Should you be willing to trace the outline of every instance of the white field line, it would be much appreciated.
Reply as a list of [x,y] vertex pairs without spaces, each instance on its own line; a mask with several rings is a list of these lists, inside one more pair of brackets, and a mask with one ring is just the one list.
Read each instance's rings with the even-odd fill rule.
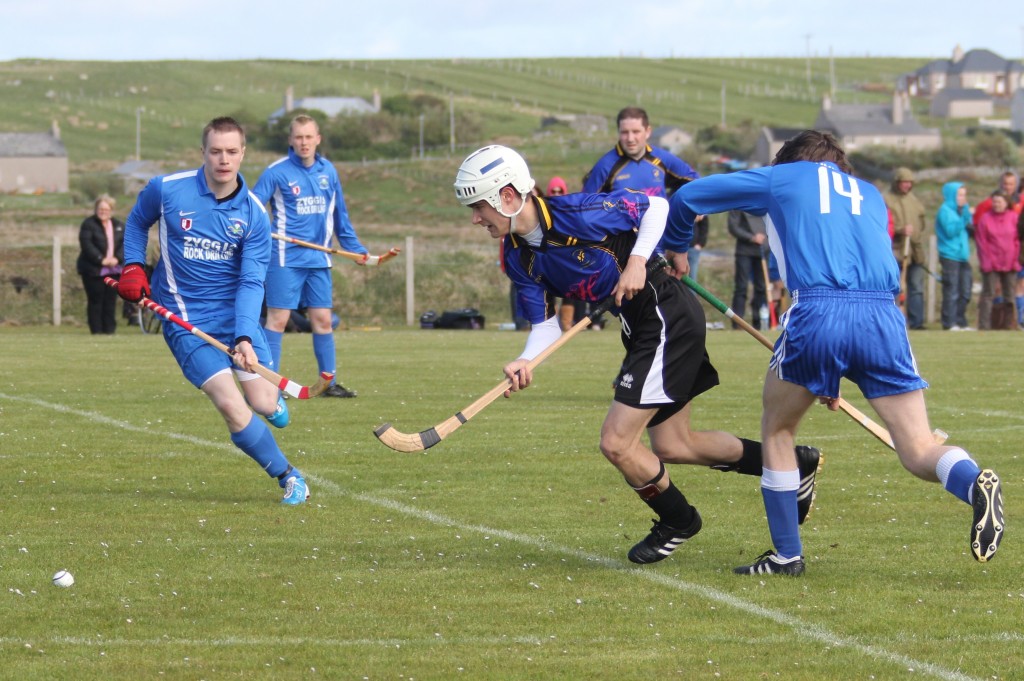
[[[464,522],[382,497],[349,491],[334,482],[305,472],[306,477],[317,485],[315,489],[382,507],[426,522],[506,540],[573,557],[583,561],[626,573],[632,578],[641,578],[677,591],[689,593],[788,628],[799,637],[835,647],[847,648],[879,661],[897,665],[908,671],[916,671],[947,681],[981,681],[960,672],[861,642],[854,638],[837,634],[817,625],[811,625],[781,611],[766,608],[723,591],[663,574],[648,568],[636,568],[620,560],[559,545],[537,537]],[[185,441],[206,447],[234,451],[240,456],[246,456],[226,441],[209,441],[187,435],[138,426],[97,413],[36,399],[0,393],[0,399],[30,404],[62,413],[74,415],[129,431]],[[192,644],[223,645],[262,645],[267,642],[260,639],[230,638],[220,640],[187,642]],[[333,645],[408,644],[412,641],[382,641],[348,642],[336,640]],[[92,639],[54,637],[50,643],[92,644]],[[122,646],[146,645],[147,641],[119,640]],[[26,643],[19,639],[3,637],[0,642]],[[113,640],[101,640],[97,644],[112,645]],[[159,645],[174,642],[161,639]],[[332,645],[332,640],[324,640],[323,644]]]

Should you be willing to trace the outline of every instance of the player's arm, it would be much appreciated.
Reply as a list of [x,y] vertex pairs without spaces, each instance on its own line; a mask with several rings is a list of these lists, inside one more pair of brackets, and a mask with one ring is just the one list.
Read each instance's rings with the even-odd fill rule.
[[621,305],[623,299],[629,300],[645,287],[646,281],[646,265],[662,237],[665,229],[669,208],[668,200],[660,197],[650,197],[648,206],[641,217],[636,241],[631,251],[625,267],[612,293],[615,297],[616,305]]
[[584,177],[581,192],[584,193],[597,193],[602,192],[602,188],[607,181],[609,173],[615,160],[608,157],[616,154],[612,152],[601,157]]
[[718,213],[736,209],[760,216],[767,214],[771,166],[732,173],[706,176],[689,182],[674,193],[670,200],[668,223],[663,242],[666,249],[678,253],[686,253],[692,240],[694,222],[697,216]]
[[[333,220],[335,236],[340,246],[344,250],[355,253],[368,254],[368,250],[360,241],[351,222],[340,181],[335,175],[333,188],[335,196]],[[365,262],[360,264],[378,264]]]
[[260,331],[259,319],[264,296],[264,283],[271,256],[270,224],[265,209],[255,200],[251,200],[249,204],[250,214],[248,229],[240,246],[240,268],[235,301],[235,334],[237,339],[254,338]]
[[665,185],[666,193],[669,195],[685,184],[700,177],[700,174],[685,161],[672,154],[667,153],[660,157],[665,173]]

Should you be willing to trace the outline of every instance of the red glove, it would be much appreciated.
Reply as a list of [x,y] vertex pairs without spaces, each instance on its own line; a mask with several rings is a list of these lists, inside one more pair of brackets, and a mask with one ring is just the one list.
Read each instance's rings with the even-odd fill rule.
[[121,274],[118,284],[118,292],[121,298],[130,302],[137,302],[143,298],[151,296],[151,290],[147,275],[143,267],[138,263],[126,265]]

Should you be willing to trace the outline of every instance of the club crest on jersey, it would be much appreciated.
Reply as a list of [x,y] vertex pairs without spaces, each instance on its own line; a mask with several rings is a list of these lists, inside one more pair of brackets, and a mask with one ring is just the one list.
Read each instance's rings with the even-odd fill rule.
[[330,184],[329,179],[326,175],[320,175],[318,179],[319,187],[324,190],[328,189]]
[[575,249],[572,255],[574,260],[582,267],[585,269],[589,269],[593,262],[590,252],[586,249]]
[[189,231],[192,227],[192,222],[193,222],[191,218],[182,218],[180,222],[181,228],[185,231]]
[[296,196],[297,196],[301,193],[301,189],[299,185],[294,185],[290,187],[291,193]]
[[246,223],[239,219],[234,219],[227,225],[226,230],[229,236],[239,238],[243,236]]

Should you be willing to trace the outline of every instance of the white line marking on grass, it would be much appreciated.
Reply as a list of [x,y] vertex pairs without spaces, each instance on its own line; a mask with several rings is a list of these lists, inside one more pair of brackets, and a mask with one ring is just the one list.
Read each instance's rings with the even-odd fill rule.
[[[852,649],[873,659],[901,666],[905,669],[918,671],[946,681],[980,681],[963,673],[860,642],[854,638],[835,634],[820,626],[807,624],[799,619],[783,612],[766,608],[714,588],[690,582],[649,569],[633,567],[623,561],[574,549],[531,536],[481,525],[469,524],[426,510],[374,495],[348,491],[332,481],[310,474],[305,475],[321,490],[385,508],[431,523],[495,537],[559,553],[638,577],[678,591],[690,593],[789,628],[798,636],[831,646]],[[24,402],[131,431],[180,440],[203,446],[233,451],[241,456],[245,455],[229,443],[208,441],[193,436],[155,430],[150,427],[141,427],[94,412],[69,407],[35,398],[28,398],[0,393],[0,399]],[[70,641],[90,642],[90,639],[72,639],[54,638],[53,642]],[[209,645],[225,644],[217,641],[207,641]],[[129,640],[124,640],[123,645],[136,645]],[[225,639],[242,643],[247,639]],[[0,638],[0,642],[12,640],[21,640]],[[752,579],[756,577],[741,577],[737,579]]]

